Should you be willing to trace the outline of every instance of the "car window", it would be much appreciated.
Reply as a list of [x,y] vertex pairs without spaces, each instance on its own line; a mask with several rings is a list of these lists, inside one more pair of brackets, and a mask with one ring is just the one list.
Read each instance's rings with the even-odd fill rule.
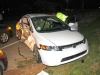
[[44,17],[33,17],[32,20],[33,24],[35,28],[38,32],[45,32],[58,31],[62,30],[69,29],[69,26],[65,23],[59,19],[53,16],[48,16]]

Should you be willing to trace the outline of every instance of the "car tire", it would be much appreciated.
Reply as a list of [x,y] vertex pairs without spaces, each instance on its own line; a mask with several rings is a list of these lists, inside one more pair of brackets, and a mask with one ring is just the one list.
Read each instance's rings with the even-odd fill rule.
[[3,44],[8,42],[10,37],[8,32],[7,31],[3,31],[1,32],[0,33],[0,42],[3,43]]
[[40,55],[38,51],[35,52],[36,62],[38,63],[42,63]]
[[3,70],[0,64],[0,75],[3,75]]
[[37,64],[38,63],[42,63],[40,55],[38,51],[38,49],[36,45],[35,43],[33,52],[36,59]]

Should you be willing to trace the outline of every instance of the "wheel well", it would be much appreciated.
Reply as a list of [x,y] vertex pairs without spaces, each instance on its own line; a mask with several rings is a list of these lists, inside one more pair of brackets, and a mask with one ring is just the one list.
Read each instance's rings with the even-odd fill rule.
[[7,33],[9,35],[8,31],[4,29],[3,28],[0,32],[0,34],[3,32]]

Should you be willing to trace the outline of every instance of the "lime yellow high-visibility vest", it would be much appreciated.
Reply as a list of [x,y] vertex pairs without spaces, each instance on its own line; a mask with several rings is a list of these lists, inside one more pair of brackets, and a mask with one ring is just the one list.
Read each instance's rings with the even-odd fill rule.
[[67,17],[69,17],[60,12],[59,11],[56,15],[56,17],[57,17],[63,21],[65,22]]

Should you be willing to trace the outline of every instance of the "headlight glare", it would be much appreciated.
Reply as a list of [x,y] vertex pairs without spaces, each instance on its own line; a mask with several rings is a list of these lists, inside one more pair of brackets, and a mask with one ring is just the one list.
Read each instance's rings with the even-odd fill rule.
[[6,29],[11,30],[11,27],[10,26]]
[[46,46],[41,44],[40,43],[40,48],[44,50],[46,50]]

